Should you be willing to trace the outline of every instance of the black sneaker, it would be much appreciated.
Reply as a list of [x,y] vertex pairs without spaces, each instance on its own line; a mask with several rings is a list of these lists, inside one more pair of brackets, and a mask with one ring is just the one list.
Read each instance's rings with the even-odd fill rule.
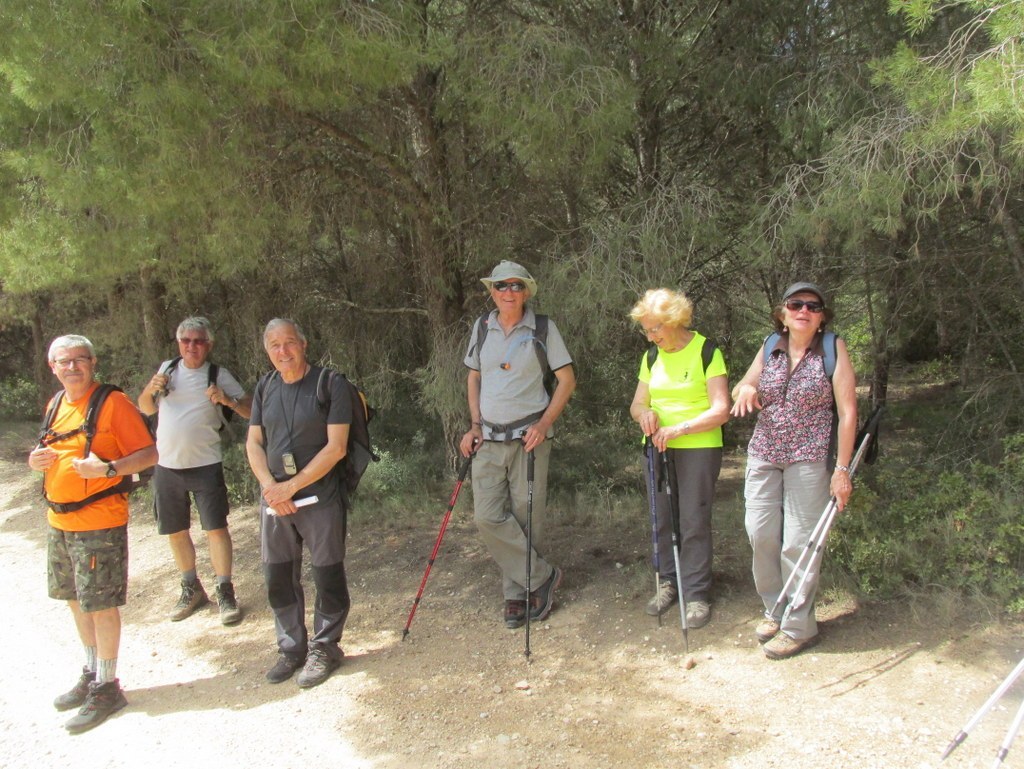
[[181,582],[182,591],[180,598],[170,613],[169,617],[171,621],[180,621],[191,615],[197,609],[207,603],[209,599],[200,582],[197,580],[192,583]]
[[299,688],[309,688],[319,685],[328,679],[333,671],[340,667],[343,654],[340,648],[335,645],[327,645],[317,644],[310,647],[304,666],[298,677],[297,681]]
[[216,588],[216,596],[219,609],[221,623],[224,625],[231,625],[240,621],[242,617],[242,613],[236,601],[233,584],[229,581],[228,583],[218,584]]
[[111,715],[124,707],[128,704],[116,678],[112,681],[104,683],[90,682],[88,692],[85,701],[78,713],[65,724],[65,728],[72,734],[78,734],[89,730],[99,725]]
[[90,685],[95,679],[95,672],[89,671],[87,667],[83,667],[81,676],[76,684],[67,692],[58,696],[54,701],[54,707],[59,711],[64,711],[80,707],[85,701],[87,697]]
[[561,581],[563,574],[560,568],[555,567],[551,577],[539,588],[530,594],[530,620],[535,621],[543,620],[550,614],[554,600],[554,593]]
[[272,683],[280,683],[287,680],[292,677],[296,670],[302,669],[305,659],[305,655],[293,653],[287,653],[281,652],[275,664],[266,674],[267,680]]
[[507,627],[511,629],[519,628],[525,624],[527,602],[523,600],[510,599],[505,601],[504,608],[504,621]]

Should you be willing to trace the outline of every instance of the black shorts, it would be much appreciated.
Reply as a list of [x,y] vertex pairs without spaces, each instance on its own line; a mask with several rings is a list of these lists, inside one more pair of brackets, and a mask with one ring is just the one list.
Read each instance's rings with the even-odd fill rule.
[[217,463],[196,468],[170,469],[157,465],[153,476],[154,510],[160,534],[167,535],[190,529],[190,492],[194,498],[203,531],[226,528],[229,506],[222,464]]

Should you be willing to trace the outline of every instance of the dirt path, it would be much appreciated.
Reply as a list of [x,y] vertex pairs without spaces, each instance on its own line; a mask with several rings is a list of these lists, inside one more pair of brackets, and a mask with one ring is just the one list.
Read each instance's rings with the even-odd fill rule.
[[[554,550],[567,574],[556,611],[531,634],[532,663],[523,656],[523,631],[507,631],[499,621],[498,576],[467,521],[468,499],[461,499],[408,640],[401,642],[402,627],[434,540],[445,500],[438,500],[407,530],[374,531],[365,520],[353,526],[349,561],[354,607],[343,645],[348,656],[342,670],[323,686],[303,693],[292,682],[270,686],[263,674],[274,658],[272,622],[263,597],[253,510],[237,510],[232,519],[237,551],[236,584],[248,616],[235,628],[222,628],[211,606],[180,624],[163,619],[176,596],[169,552],[146,510],[135,510],[131,532],[131,578],[119,670],[131,706],[91,733],[71,738],[50,701],[74,681],[82,657],[66,607],[45,597],[45,522],[36,484],[24,462],[31,430],[7,426],[0,435],[0,577],[10,625],[0,677],[0,735],[3,767],[319,767],[594,768],[609,767],[855,767],[859,769],[937,766],[941,749],[1021,657],[1020,627],[990,622],[970,626],[914,616],[904,606],[821,606],[823,642],[813,652],[779,664],[764,659],[752,631],[759,610],[732,520],[719,520],[720,584],[711,625],[689,635],[697,667],[685,671],[677,615],[668,615],[662,628],[642,612],[652,578],[645,564],[646,541],[606,526],[604,535],[556,524]],[[988,766],[1020,700],[1017,688],[944,766]],[[1006,767],[1024,766],[1024,741],[1010,754]],[[201,573],[210,571],[201,546]]]

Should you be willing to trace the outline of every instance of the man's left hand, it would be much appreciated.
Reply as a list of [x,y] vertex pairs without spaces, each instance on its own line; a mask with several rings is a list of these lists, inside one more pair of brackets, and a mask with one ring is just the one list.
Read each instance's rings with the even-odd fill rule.
[[543,426],[539,422],[527,428],[523,435],[522,440],[524,447],[528,453],[545,441],[546,437],[546,429],[542,429]]
[[71,460],[72,466],[82,479],[92,479],[106,477],[108,466],[107,461],[101,459],[91,451],[87,458],[77,458]]

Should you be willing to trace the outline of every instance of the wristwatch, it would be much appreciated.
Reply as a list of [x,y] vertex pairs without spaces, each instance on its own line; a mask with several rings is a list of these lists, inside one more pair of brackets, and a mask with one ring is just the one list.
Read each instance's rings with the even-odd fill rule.
[[112,478],[117,477],[118,473],[113,461],[107,461],[107,469],[105,474],[107,478]]

